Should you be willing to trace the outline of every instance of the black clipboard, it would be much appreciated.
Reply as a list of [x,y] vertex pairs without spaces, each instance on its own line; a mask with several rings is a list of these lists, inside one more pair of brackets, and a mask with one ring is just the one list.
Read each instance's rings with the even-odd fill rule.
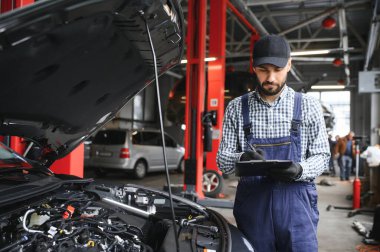
[[238,176],[266,176],[270,170],[270,169],[277,168],[285,168],[289,167],[292,163],[292,161],[290,160],[251,160],[249,161],[239,161],[236,163],[235,170],[235,175]]

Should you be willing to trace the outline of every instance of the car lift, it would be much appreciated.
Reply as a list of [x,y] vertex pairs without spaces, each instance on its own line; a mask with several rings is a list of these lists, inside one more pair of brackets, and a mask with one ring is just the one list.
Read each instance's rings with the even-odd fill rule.
[[[185,123],[186,127],[184,144],[185,148],[185,171],[184,182],[185,196],[194,200],[195,198],[204,199],[203,186],[203,174],[205,169],[203,159],[204,150],[208,151],[206,155],[206,170],[214,171],[221,175],[216,163],[216,157],[221,137],[224,109],[225,58],[226,17],[227,7],[236,15],[243,24],[247,26],[252,33],[251,38],[251,53],[253,49],[253,45],[259,38],[257,31],[237,9],[227,0],[210,0],[210,12],[209,57],[216,60],[208,62],[208,72],[207,70],[208,83],[206,88],[205,62],[206,40],[207,0],[188,0],[188,21],[186,42],[187,46],[186,93],[186,102]],[[208,116],[213,118],[212,129],[212,134],[209,133],[210,119],[204,123]],[[212,140],[208,139],[210,135]]]

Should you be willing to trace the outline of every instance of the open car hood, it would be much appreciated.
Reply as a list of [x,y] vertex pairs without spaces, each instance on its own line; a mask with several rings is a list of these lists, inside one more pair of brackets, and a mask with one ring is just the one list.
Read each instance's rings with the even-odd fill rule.
[[161,74],[180,62],[183,50],[183,16],[176,0],[50,0],[38,2],[30,6],[0,16],[0,71],[1,81],[0,102],[0,134],[25,137],[37,142],[43,149],[41,158],[48,165],[71,151],[95,131],[115,116],[116,112],[137,93],[154,80],[153,58],[145,23],[145,19],[148,24],[157,57],[158,72]]

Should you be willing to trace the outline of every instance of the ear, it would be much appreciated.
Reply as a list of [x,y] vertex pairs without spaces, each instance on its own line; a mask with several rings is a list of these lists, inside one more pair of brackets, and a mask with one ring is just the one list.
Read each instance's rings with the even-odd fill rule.
[[287,72],[289,72],[291,68],[292,64],[292,60],[293,59],[289,58],[286,68],[287,68]]
[[253,72],[256,74],[256,68],[254,67],[252,67]]

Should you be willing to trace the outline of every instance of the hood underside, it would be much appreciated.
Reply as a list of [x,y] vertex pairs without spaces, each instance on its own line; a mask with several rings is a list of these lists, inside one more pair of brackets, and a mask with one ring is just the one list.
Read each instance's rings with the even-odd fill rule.
[[153,58],[145,22],[148,24],[157,57],[158,72],[161,74],[179,62],[182,56],[183,46],[182,14],[176,1],[112,0],[52,0],[38,2],[28,7],[0,16],[0,74],[1,78],[0,107],[0,134],[25,137],[31,139],[44,148],[42,159],[49,163],[69,153],[95,131],[115,116],[122,106],[154,79]]

